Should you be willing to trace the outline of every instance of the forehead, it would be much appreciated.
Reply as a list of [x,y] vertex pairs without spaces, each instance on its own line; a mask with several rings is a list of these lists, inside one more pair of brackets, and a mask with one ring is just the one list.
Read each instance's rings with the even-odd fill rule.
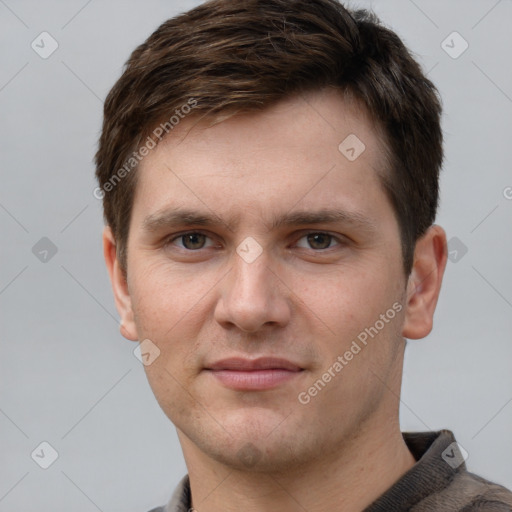
[[385,172],[386,163],[385,152],[378,130],[365,111],[358,104],[344,100],[338,91],[325,90],[291,97],[260,112],[236,115],[215,125],[192,117],[183,119],[165,139],[143,159],[140,165],[133,213],[147,216],[169,206],[199,206],[213,208],[216,213],[235,205],[243,211],[264,213],[265,209],[291,209],[300,203],[302,209],[312,206],[332,204],[339,200],[348,208],[360,211],[365,202],[370,207],[376,193],[384,195],[378,175]]

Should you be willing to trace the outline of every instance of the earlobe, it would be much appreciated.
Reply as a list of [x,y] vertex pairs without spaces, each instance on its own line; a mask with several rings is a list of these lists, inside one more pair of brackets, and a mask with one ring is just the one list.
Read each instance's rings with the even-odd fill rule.
[[444,230],[439,226],[433,224],[417,242],[415,248],[413,268],[409,277],[408,285],[404,325],[402,331],[403,337],[411,339],[419,339],[425,337],[431,332],[433,324],[433,318],[439,295],[447,259],[446,235]]
[[138,337],[134,320],[134,316],[131,299],[128,288],[127,282],[123,273],[117,257],[116,248],[116,243],[110,226],[105,226],[103,233],[103,248],[106,265],[110,276],[116,307],[121,318],[120,323],[120,331],[123,337],[132,341],[138,341]]

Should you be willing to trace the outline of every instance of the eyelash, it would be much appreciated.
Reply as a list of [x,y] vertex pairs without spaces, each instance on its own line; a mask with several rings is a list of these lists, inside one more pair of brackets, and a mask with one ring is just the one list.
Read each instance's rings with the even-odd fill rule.
[[[181,239],[187,235],[199,234],[211,239],[211,238],[208,234],[201,231],[189,231],[174,235],[168,239],[164,242],[164,246],[169,246],[175,241]],[[310,235],[325,235],[331,238],[331,241],[337,241],[340,248],[347,243],[340,238],[327,232],[317,231],[309,231],[304,233],[297,241]],[[192,253],[201,251],[201,250],[209,248],[207,247],[203,247],[199,249],[194,250],[183,247],[177,247],[181,250]],[[320,253],[325,252],[334,248],[332,247],[328,247],[324,249],[316,249],[310,248],[309,250]]]

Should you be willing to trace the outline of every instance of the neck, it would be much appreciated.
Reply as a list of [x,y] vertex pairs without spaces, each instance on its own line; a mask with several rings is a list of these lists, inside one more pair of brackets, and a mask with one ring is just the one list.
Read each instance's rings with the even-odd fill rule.
[[194,509],[203,512],[227,512],[243,510],[247,512],[295,512],[300,509],[315,512],[330,510],[342,510],[346,512],[355,512],[363,510],[388,489],[416,463],[402,437],[397,420],[392,422],[388,419],[372,417],[371,423],[360,427],[357,434],[345,442],[343,446],[299,468],[295,467],[289,471],[272,474],[235,470],[213,460],[200,451],[182,432],[178,431],[188,468]]

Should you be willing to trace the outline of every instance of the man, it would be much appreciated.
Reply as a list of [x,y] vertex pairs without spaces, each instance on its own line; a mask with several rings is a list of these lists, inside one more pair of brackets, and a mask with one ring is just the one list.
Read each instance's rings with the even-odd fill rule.
[[96,159],[98,180],[105,211],[104,251],[125,338],[140,342],[148,380],[161,407],[177,429],[188,471],[168,504],[155,511],[374,511],[512,511],[512,493],[466,471],[463,455],[450,431],[401,434],[398,415],[405,338],[419,339],[429,335],[447,258],[445,232],[434,223],[438,201],[438,179],[443,157],[440,104],[436,91],[397,36],[366,11],[350,12],[334,0],[214,0],[164,23],[131,56],[124,72],[106,99],[102,132]]

